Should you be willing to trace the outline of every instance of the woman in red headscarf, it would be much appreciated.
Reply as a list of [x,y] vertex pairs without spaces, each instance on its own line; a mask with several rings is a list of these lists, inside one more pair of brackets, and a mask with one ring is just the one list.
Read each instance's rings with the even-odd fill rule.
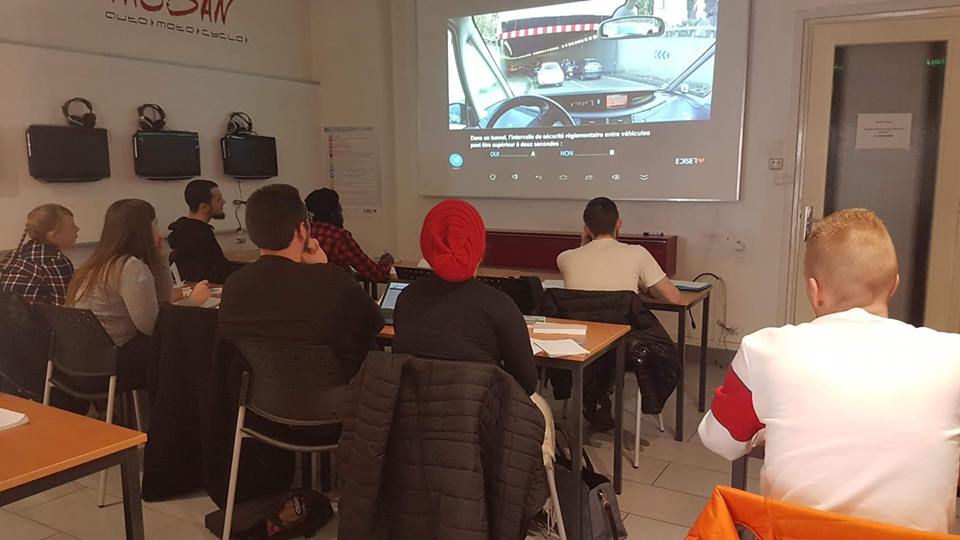
[[519,309],[509,296],[475,279],[475,275],[485,252],[485,228],[482,218],[474,207],[462,200],[446,200],[435,206],[425,218],[420,241],[422,254],[435,273],[406,287],[397,301],[394,313],[395,337],[392,348],[394,352],[407,353],[426,358],[497,363],[511,374],[529,394],[534,394],[538,381],[526,324]]

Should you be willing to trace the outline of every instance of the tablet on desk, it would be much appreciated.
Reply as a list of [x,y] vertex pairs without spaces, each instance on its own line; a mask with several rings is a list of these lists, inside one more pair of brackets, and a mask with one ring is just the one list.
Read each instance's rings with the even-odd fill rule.
[[397,300],[400,294],[409,283],[398,281],[391,281],[381,298],[379,303],[382,315],[386,324],[391,325],[394,323],[393,316]]
[[710,283],[678,280],[671,280],[678,290],[683,291],[699,292],[708,289],[712,286]]

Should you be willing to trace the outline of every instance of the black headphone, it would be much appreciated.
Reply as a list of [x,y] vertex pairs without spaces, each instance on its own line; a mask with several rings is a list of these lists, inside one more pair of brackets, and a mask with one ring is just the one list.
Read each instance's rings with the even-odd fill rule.
[[251,118],[247,113],[241,112],[234,112],[229,115],[227,127],[227,133],[233,135],[244,135],[254,133],[253,128],[253,122]]
[[[137,110],[139,120],[139,124],[142,130],[150,132],[162,131],[166,125],[166,113],[159,105],[153,104],[142,104]],[[147,111],[152,111],[152,117],[147,116]]]
[[[69,125],[87,128],[94,128],[97,120],[92,104],[89,100],[79,97],[75,97],[66,101],[62,107],[62,113]],[[88,110],[81,115],[75,115],[70,113],[70,107],[75,103],[80,103]]]

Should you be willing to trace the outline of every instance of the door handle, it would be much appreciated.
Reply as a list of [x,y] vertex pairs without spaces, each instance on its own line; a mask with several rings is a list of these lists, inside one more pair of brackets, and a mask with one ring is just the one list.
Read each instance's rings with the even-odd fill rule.
[[814,206],[804,206],[803,227],[803,241],[806,242],[809,238],[812,232],[814,221],[813,215],[814,213]]

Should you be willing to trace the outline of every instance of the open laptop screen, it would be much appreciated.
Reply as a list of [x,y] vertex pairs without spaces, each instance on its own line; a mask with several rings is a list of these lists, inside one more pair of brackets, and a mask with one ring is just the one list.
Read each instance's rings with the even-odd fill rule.
[[403,282],[390,282],[380,301],[381,311],[385,321],[388,324],[393,324],[393,312],[395,308],[397,299],[402,291],[409,283]]

